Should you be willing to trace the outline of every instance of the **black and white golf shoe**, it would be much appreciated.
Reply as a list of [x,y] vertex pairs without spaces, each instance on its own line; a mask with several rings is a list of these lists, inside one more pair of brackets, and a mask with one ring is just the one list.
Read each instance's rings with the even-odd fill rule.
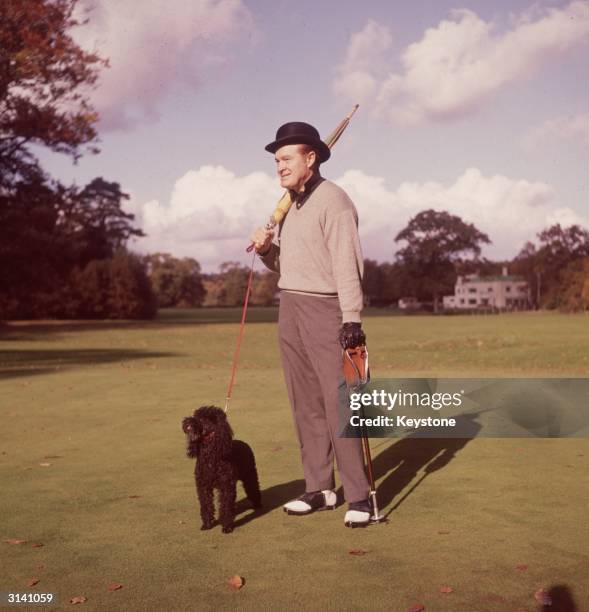
[[371,501],[367,499],[357,502],[353,502],[348,505],[348,511],[346,512],[344,522],[346,527],[354,528],[357,527],[365,527],[369,525],[373,511]]
[[292,515],[306,515],[316,511],[327,510],[331,510],[335,509],[337,499],[334,491],[330,490],[322,490],[324,491],[307,492],[298,498],[284,504],[283,508],[286,513]]

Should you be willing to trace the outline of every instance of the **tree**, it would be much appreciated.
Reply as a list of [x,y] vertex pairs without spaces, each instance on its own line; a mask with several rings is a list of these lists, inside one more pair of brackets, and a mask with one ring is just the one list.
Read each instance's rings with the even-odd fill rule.
[[511,270],[516,274],[524,277],[529,284],[532,301],[537,309],[540,305],[541,277],[537,255],[537,248],[533,242],[527,241],[519,252],[510,264]]
[[[277,283],[278,285],[279,275],[270,271],[265,271],[263,272],[256,272],[254,276],[250,301],[251,305],[266,306],[270,306],[274,304],[274,300],[276,293],[278,290]],[[243,303],[245,295],[241,298]]]
[[572,312],[589,310],[589,257],[582,259],[577,259],[572,262],[563,270],[561,291],[562,297],[560,303],[561,309]]
[[123,249],[119,249],[110,261],[111,268],[110,275],[110,285],[108,293],[108,317],[119,319],[146,319],[154,317],[157,311],[156,299],[151,287],[144,262],[136,255],[130,253]]
[[245,296],[249,274],[249,269],[236,262],[225,262],[220,265],[220,276],[223,282],[222,301],[220,305],[225,306],[238,306],[242,304]]
[[32,175],[40,172],[36,158],[31,151],[31,145],[39,145],[56,152],[68,154],[77,160],[84,145],[90,146],[96,140],[95,124],[99,117],[80,90],[95,84],[99,69],[108,63],[94,54],[83,51],[70,36],[70,30],[81,24],[72,16],[77,0],[1,0],[0,10],[0,178],[3,189],[21,180],[28,182]]
[[108,300],[111,281],[111,265],[109,260],[92,260],[83,269],[75,268],[72,274],[72,285],[76,288],[73,300],[69,303],[68,307],[72,312],[72,316],[76,318],[95,319],[109,318],[109,304]]
[[565,281],[565,272],[573,263],[589,256],[589,232],[576,224],[563,229],[560,224],[556,224],[536,234],[540,243],[538,247],[532,242],[526,243],[513,262],[515,270],[526,277],[531,286],[538,305],[548,308],[556,308],[564,306],[562,286]]
[[97,152],[95,124],[99,118],[83,92],[95,84],[99,70],[107,63],[95,54],[82,51],[69,34],[79,23],[73,16],[76,0],[1,0],[0,10],[0,317],[21,316],[57,316],[62,307],[61,302],[64,286],[71,275],[73,263],[72,236],[66,230],[66,219],[71,199],[79,190],[65,188],[43,171],[33,151],[33,146],[68,155],[75,161],[86,151]]
[[70,306],[75,312],[75,316],[83,318],[136,319],[153,318],[157,309],[155,296],[152,291],[144,262],[137,256],[120,248],[111,259],[92,260],[82,269],[76,269],[73,273],[73,298]]
[[132,226],[135,216],[122,210],[123,201],[130,199],[127,193],[122,192],[119,183],[109,182],[98,176],[82,189],[70,188],[66,193],[58,220],[60,228],[67,236],[72,248],[72,255],[77,263],[82,264],[95,259],[103,259],[112,257],[116,251],[124,247],[131,236],[144,236],[144,232]]
[[178,259],[167,253],[157,253],[146,256],[145,260],[147,264],[150,281],[158,302],[158,306],[163,308],[174,307],[201,307],[205,294],[200,264],[193,258]]
[[203,306],[208,307],[215,307],[223,305],[224,297],[223,279],[217,274],[203,275],[203,284],[205,292],[205,296],[203,302]]
[[382,271],[379,265],[375,260],[365,259],[364,262],[364,270],[362,282],[362,286],[365,302],[369,305],[375,306],[379,304],[380,300],[380,295],[383,284],[383,276]]
[[395,242],[404,241],[408,244],[396,253],[396,257],[405,267],[408,274],[413,278],[418,295],[421,299],[433,299],[434,311],[437,312],[440,295],[451,292],[455,277],[455,266],[469,255],[477,259],[481,252],[481,243],[490,243],[489,237],[475,228],[474,224],[467,224],[459,217],[444,211],[439,212],[431,209],[420,212],[411,219],[406,227],[395,238]]
[[560,289],[564,271],[570,263],[589,256],[589,232],[577,225],[573,225],[567,228],[562,228],[560,224],[556,224],[538,233],[540,244],[536,257],[536,266],[541,277],[542,287],[542,304],[549,308],[560,307],[562,295]]
[[[123,248],[129,237],[144,234],[132,225],[134,216],[121,210],[122,201],[129,197],[120,190],[120,185],[97,178],[84,188],[56,186],[52,188],[41,177],[37,183],[18,182],[8,205],[3,206],[0,196],[0,268],[0,318],[15,318],[76,316],[76,309],[68,298],[67,312],[64,311],[64,293],[68,292],[71,284],[82,280],[80,276],[73,273],[74,268],[84,269],[91,261],[102,261],[113,257],[117,250]],[[81,315],[85,312],[82,305]]]

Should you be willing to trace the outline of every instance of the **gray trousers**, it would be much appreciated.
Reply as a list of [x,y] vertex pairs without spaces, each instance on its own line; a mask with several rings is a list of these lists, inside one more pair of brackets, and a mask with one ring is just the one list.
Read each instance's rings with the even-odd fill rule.
[[368,497],[369,485],[365,474],[361,438],[339,438],[338,394],[342,393],[345,384],[342,369],[342,350],[337,338],[342,321],[338,298],[312,296],[282,291],[280,295],[279,324],[279,340],[285,379],[299,441],[307,492],[335,488],[333,462],[335,458],[347,503],[364,500]]

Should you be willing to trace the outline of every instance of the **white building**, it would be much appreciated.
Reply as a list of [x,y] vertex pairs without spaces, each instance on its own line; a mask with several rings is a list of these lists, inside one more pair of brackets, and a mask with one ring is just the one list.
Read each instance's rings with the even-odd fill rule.
[[503,267],[502,275],[482,277],[475,274],[457,277],[454,296],[443,296],[443,305],[445,309],[478,309],[522,310],[529,308],[531,304],[529,284],[521,277],[509,275],[506,267]]

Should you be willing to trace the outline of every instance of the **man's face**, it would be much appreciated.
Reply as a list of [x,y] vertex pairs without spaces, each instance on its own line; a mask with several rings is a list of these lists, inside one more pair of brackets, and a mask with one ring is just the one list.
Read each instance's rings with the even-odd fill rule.
[[314,151],[304,152],[305,148],[301,145],[287,145],[282,147],[276,151],[275,158],[279,178],[282,187],[296,191],[300,191],[306,181],[313,174],[311,167],[315,160],[316,155]]

